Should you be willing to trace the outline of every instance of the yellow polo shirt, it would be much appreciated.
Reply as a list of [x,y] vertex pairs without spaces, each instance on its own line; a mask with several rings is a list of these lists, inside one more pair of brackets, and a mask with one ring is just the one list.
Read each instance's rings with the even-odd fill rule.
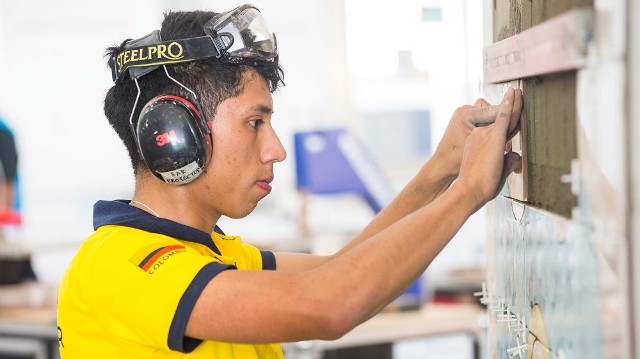
[[238,236],[225,236],[218,228],[211,234],[164,219],[155,217],[137,208],[128,205],[128,201],[99,201],[94,207],[94,221],[95,233],[85,241],[68,268],[59,288],[58,299],[58,332],[60,353],[63,359],[88,358],[250,358],[283,358],[280,344],[252,345],[216,342],[185,337],[185,329],[189,316],[202,290],[216,275],[225,270],[256,270],[275,269],[275,258],[273,254],[242,243]]

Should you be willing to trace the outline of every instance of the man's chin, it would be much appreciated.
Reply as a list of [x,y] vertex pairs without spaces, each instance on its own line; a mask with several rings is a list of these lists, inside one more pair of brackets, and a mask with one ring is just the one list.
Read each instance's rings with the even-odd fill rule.
[[240,219],[245,217],[252,213],[255,209],[257,205],[257,203],[256,203],[246,208],[240,208],[234,209],[230,211],[227,213],[223,213],[223,215],[229,218],[234,219]]

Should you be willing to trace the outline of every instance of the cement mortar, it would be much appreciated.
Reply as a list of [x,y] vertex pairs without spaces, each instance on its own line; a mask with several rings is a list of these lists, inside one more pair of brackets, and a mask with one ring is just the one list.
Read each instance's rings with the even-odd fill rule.
[[494,42],[496,42],[517,34],[529,28],[569,10],[578,7],[593,7],[593,0],[565,0],[561,1],[555,0],[495,0],[494,5]]
[[560,176],[571,173],[571,160],[577,158],[576,121],[576,75],[574,71],[560,74],[549,75],[525,80],[525,113],[527,121],[527,136],[525,140],[527,144],[528,168],[528,202],[535,206],[566,217],[570,217],[572,208],[577,205],[577,198],[571,193],[570,184],[560,182]]

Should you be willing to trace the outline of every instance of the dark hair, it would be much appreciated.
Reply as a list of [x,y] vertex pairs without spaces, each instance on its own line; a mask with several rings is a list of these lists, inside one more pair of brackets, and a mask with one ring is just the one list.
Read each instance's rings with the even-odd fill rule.
[[[237,96],[243,92],[242,74],[253,67],[267,83],[272,93],[283,83],[283,70],[277,63],[255,62],[251,64],[240,64],[224,63],[214,57],[200,61],[168,65],[170,75],[196,93],[208,119],[214,114],[218,104],[229,98]],[[144,167],[144,163],[137,149],[135,141],[129,125],[129,120],[137,93],[137,89],[133,80],[125,73],[126,78],[116,84],[107,92],[104,103],[104,112],[111,125],[123,142],[129,154],[134,171],[137,175],[138,170]],[[217,13],[207,11],[191,11],[187,12],[165,12],[160,32],[163,41],[187,38],[205,35],[203,25]],[[153,98],[162,95],[178,95],[193,102],[193,95],[168,78],[161,67],[138,79],[141,92],[133,119],[135,123],[142,107]],[[128,38],[120,46],[108,47],[106,54],[109,61],[123,51]]]

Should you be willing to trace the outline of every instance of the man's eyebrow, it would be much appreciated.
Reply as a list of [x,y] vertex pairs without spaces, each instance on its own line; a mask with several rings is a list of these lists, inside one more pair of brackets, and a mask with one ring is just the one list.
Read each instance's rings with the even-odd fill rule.
[[252,111],[256,111],[260,112],[264,114],[273,114],[273,110],[271,107],[264,105],[257,105],[253,107],[250,107],[249,110]]

